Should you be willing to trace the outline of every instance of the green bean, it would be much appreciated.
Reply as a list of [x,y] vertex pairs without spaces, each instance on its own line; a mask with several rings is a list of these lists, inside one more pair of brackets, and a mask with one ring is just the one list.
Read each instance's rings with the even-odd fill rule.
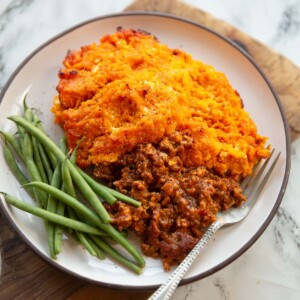
[[105,190],[104,189],[102,185],[97,182],[81,169],[79,167],[75,166],[78,171],[85,180],[87,182],[94,192],[111,205],[115,203],[117,200],[114,196]]
[[97,213],[101,218],[104,223],[109,223],[111,222],[111,218],[110,216],[97,196],[86,181],[83,178],[77,170],[75,166],[68,160],[68,167],[70,171],[73,180],[76,184],[76,185],[80,190],[87,200],[95,210]]
[[141,206],[141,203],[138,201],[117,191],[106,186],[103,186],[104,190],[105,189],[118,199],[126,203],[130,204],[134,206]]
[[[55,227],[53,222],[46,220],[46,226],[47,238],[48,246],[51,258],[56,259],[58,254],[56,251],[55,244],[54,239],[55,241]],[[47,210],[48,212],[53,213],[48,210]]]
[[[29,183],[29,180],[24,174],[19,167],[19,166],[15,160],[15,159],[11,151],[6,142],[7,141],[4,141],[3,146],[3,151],[4,157],[10,169],[18,181],[21,185],[25,185],[25,184]],[[35,199],[35,195],[32,189],[33,188],[26,188],[26,190],[30,196],[34,199]]]
[[145,263],[145,262],[142,256],[141,255],[129,241],[118,231],[111,225],[109,224],[100,224],[102,225],[98,227],[100,228],[104,231],[112,238],[118,243],[124,247],[132,257],[136,260],[137,264],[141,267],[144,267]]
[[141,204],[140,202],[119,192],[115,190],[100,184],[91,177],[81,169],[78,167],[76,167],[82,176],[95,192],[100,195],[103,191],[104,190],[112,195],[112,200],[105,200],[110,204],[112,204],[118,199],[129,204],[136,206],[140,206]]
[[15,137],[17,136],[12,135],[9,133],[0,131],[0,133],[5,140],[10,144],[15,151],[19,158],[24,162],[24,160],[21,146],[19,140]]
[[110,245],[100,238],[92,236],[92,238],[96,244],[97,245],[99,246],[102,251],[106,253],[117,261],[121,263],[133,271],[138,274],[141,274],[142,271],[141,268],[130,261],[125,257],[118,252],[112,247]]
[[81,138],[77,143],[75,148],[73,150],[71,155],[70,160],[75,166],[76,164],[76,159],[78,148],[80,144],[84,138]]
[[[38,151],[42,162],[43,168],[47,175],[48,181],[49,182],[51,182],[51,179],[53,175],[53,168],[54,170],[57,162],[56,163],[56,159],[54,164],[51,162],[52,158],[48,156],[42,144],[38,142],[37,145]],[[39,118],[36,113],[33,113],[33,121],[36,127],[42,130],[43,130],[40,119]]]
[[59,216],[56,214],[30,204],[20,200],[8,194],[1,192],[0,192],[8,203],[22,210],[52,222],[64,226],[80,231],[85,232],[89,234],[96,235],[101,235],[103,234],[101,230],[79,221],[72,220],[68,218],[61,216]]
[[105,199],[105,201],[112,205],[113,204],[115,203],[117,199],[109,193],[103,192],[103,186],[97,182],[93,179],[91,177],[78,167],[76,165],[76,158],[78,147],[81,141],[81,139],[77,144],[71,155],[70,160],[77,169],[78,171],[90,186],[95,193],[99,196]]
[[144,266],[145,262],[143,258],[140,254],[130,242],[118,231],[114,227],[109,224],[102,223],[98,216],[93,212],[81,203],[74,198],[58,189],[44,183],[40,182],[31,182],[25,186],[32,186],[36,188],[40,189],[52,195],[61,201],[72,207],[80,214],[84,215],[92,224],[97,226],[104,231],[110,236],[118,243],[124,247],[134,258],[137,262],[140,267]]
[[67,193],[68,194],[74,198],[76,199],[77,197],[75,189],[73,185],[72,178],[69,171],[67,163],[68,160],[67,157],[66,157],[63,162],[61,168],[62,178],[65,185],[65,189]]
[[26,93],[23,98],[23,109],[25,113],[27,111],[29,107],[28,108],[27,101],[26,103],[28,93]]
[[17,126],[17,131],[19,138],[20,146],[23,154],[24,150],[24,141],[25,131],[21,126]]
[[29,122],[33,122],[33,113],[31,109],[31,108],[28,107],[25,101],[24,102],[24,118]]
[[[43,181],[44,182],[48,182],[48,178],[45,171],[44,167],[38,147],[38,143],[35,137],[33,135],[31,138],[34,161],[38,169],[40,174]],[[27,121],[32,123],[34,120],[34,115],[31,108],[28,107],[26,102],[26,98],[25,96],[23,104],[24,106],[24,116]]]
[[97,252],[92,245],[91,246],[90,240],[88,240],[84,234],[78,231],[76,231],[76,235],[78,238],[78,239],[80,242],[89,253],[92,256],[97,256],[99,259],[101,256]]
[[[111,222],[111,217],[105,209],[101,202],[96,195],[87,182],[83,179],[81,175],[77,170],[75,166],[68,160],[68,165],[72,177],[77,186],[81,191],[85,197],[90,203],[97,213],[100,216],[104,223],[108,223]],[[11,116],[7,119],[14,121],[17,125],[22,127],[28,131],[32,135],[36,137],[45,147],[47,149],[54,154],[57,159],[62,163],[65,157],[63,152],[58,148],[52,140],[39,129],[34,126],[23,118],[19,116]]]
[[[49,152],[47,153],[43,146],[39,143],[39,144],[43,150],[41,150],[41,156],[43,155],[42,153],[45,153],[45,156],[48,158],[47,161],[45,157],[45,164],[49,165],[49,161],[50,161],[52,168],[49,166],[51,171],[53,169],[55,169],[57,162],[57,161],[51,152]],[[46,133],[42,125],[42,122],[36,113],[33,113],[33,119],[35,126],[39,129],[45,134],[47,134]],[[46,170],[47,172],[47,169]]]
[[[56,240],[59,238],[59,234],[56,234],[56,227],[59,226],[53,223],[49,222],[47,223],[48,229],[47,227],[48,242],[48,246],[52,257],[55,258],[58,253],[56,250],[61,248],[56,244],[58,243],[62,244]],[[57,164],[57,165],[54,171],[51,181],[51,185],[57,188],[61,187],[61,169],[60,164]],[[49,195],[47,205],[47,210],[51,212],[56,213],[57,207],[57,200],[51,195]]]
[[140,206],[141,204],[140,202],[132,198],[120,193],[101,184],[95,180],[81,169],[75,165],[76,156],[77,148],[79,144],[77,144],[77,145],[73,152],[70,160],[75,166],[79,172],[96,194],[105,199],[105,201],[109,203],[110,205],[114,204],[117,200],[117,198],[122,201],[135,206]]
[[[65,227],[61,224],[56,224],[56,226],[54,228],[54,250],[56,254],[57,254],[61,253],[62,247],[62,239]],[[56,215],[64,217],[65,215],[65,210],[63,210],[63,214],[60,214],[58,209],[56,212]],[[59,204],[58,206],[58,208],[59,208]],[[63,208],[65,208],[64,206]]]
[[[67,155],[68,150],[66,138],[65,136],[61,138],[60,141],[60,149],[63,154],[64,154],[64,159],[66,154]],[[63,161],[62,159],[61,164]]]
[[100,259],[104,259],[105,257],[104,253],[103,252],[95,242],[88,236],[86,237],[87,239],[89,244],[93,249],[96,254],[96,256]]
[[47,175],[48,181],[50,183],[52,179],[53,173],[53,167],[50,162],[45,150],[42,144],[38,143],[37,146],[38,146],[38,150],[40,154],[41,160],[44,167],[44,169]]
[[[55,187],[56,188],[60,188],[62,184],[62,180],[61,169],[60,163],[59,165],[58,163],[54,171],[51,182],[51,186]],[[56,210],[57,200],[51,195],[49,195],[48,202],[48,204],[47,209],[53,212],[57,211]]]
[[[76,230],[75,232],[75,236],[76,236],[78,240],[89,253],[89,254],[93,256],[97,256],[97,254],[96,252],[90,243],[90,242],[87,238],[84,233],[81,232]],[[71,207],[67,206],[67,209],[69,217],[73,220],[77,220],[77,217],[75,213]]]
[[5,139],[3,142],[3,151],[4,157],[7,163],[7,164],[17,179],[21,185],[28,183],[29,183],[29,180],[24,174],[19,167],[19,166],[15,160],[15,159],[12,153],[7,144],[7,142]]
[[[138,252],[118,231],[108,224],[107,224],[111,219],[107,211],[106,211],[96,195],[87,183],[83,178],[74,165],[68,160],[68,166],[73,180],[79,188],[85,197],[90,203],[105,224],[98,221],[98,227],[108,233],[114,240],[122,245],[136,260],[140,266],[144,266],[145,263],[142,257]],[[37,128],[28,122],[24,118],[17,116],[11,116],[7,119],[13,120],[18,126],[21,126],[25,129],[31,134],[35,136],[45,147],[47,149],[53,153],[57,159],[61,162],[64,160],[65,156],[63,152],[56,146],[54,142],[50,139],[42,132]],[[89,222],[93,220],[89,218]],[[94,213],[92,217],[95,217]],[[71,197],[73,200],[75,199]]]
[[[24,146],[24,153],[23,151],[26,167],[28,172],[31,180],[40,181],[42,182],[43,180],[35,163],[33,157],[33,151],[31,139],[30,135],[27,133],[25,133],[23,144]],[[47,204],[47,195],[43,192],[37,191],[36,194],[36,198],[38,202],[39,205],[44,207],[45,208]]]
[[[56,225],[54,229],[54,248],[56,253],[59,254],[61,251],[62,243],[62,239],[64,231],[63,227],[58,225]],[[60,215],[64,216],[66,212],[66,206],[64,202],[60,201],[57,202],[56,212],[59,216]],[[63,153],[66,153],[67,151],[66,139],[61,137],[60,142],[60,148]],[[58,166],[59,164],[61,180],[61,185],[60,187],[63,192],[65,191],[65,187],[64,183],[62,179],[61,164],[59,161],[57,164]],[[57,189],[60,186],[56,186]],[[54,196],[52,195],[50,194],[50,196]]]
[[129,204],[136,206],[140,206],[141,204],[140,202],[115,190],[101,184],[95,180],[89,175],[77,166],[76,167],[78,171],[87,182],[94,191],[96,193],[100,196],[104,189],[108,194],[112,195],[111,196],[110,199],[106,199],[107,202],[112,205],[118,199]]
[[70,160],[75,166],[76,164],[76,160],[77,152],[79,144],[79,142],[74,149],[71,155]]
[[[64,161],[63,161],[61,169],[63,181],[64,182],[65,188],[66,193],[76,199],[77,195],[75,189],[73,185],[72,180],[67,164],[67,155]],[[97,254],[93,247],[90,245],[89,241],[81,232],[75,231],[75,234],[80,242],[85,248],[92,256],[96,256]],[[77,218],[76,214],[72,209],[72,208],[68,206],[67,208],[68,212],[70,218],[76,220]]]
[[[54,248],[56,253],[59,254],[61,251],[62,241],[63,233],[64,231],[63,226],[57,225],[56,225],[54,229]],[[64,202],[60,201],[57,202],[56,214],[61,216],[65,216],[66,210],[66,206]],[[64,191],[64,184],[62,183],[61,189],[63,193]],[[52,196],[54,196],[53,194]]]
[[[32,153],[28,151],[28,155],[33,156],[34,163],[30,163],[32,168],[35,165],[37,169],[40,176],[37,176],[37,171],[33,173],[33,179],[42,181],[50,184],[51,175],[49,175],[50,169],[48,169],[46,173],[45,165],[47,161],[44,155],[43,159],[41,155],[42,152],[41,145],[34,136],[31,136],[32,149]],[[55,225],[47,220],[46,223],[46,229],[49,249],[51,257],[55,259],[57,254],[55,248]],[[36,127],[35,119],[35,115],[32,110],[32,109],[28,107],[26,101],[26,96],[24,99],[24,116],[27,121],[35,123],[34,124]],[[48,205],[48,198],[46,201],[46,194],[43,203],[43,207],[48,209],[53,212],[53,201]],[[26,166],[30,169],[28,161],[26,162]],[[38,192],[39,196],[44,194],[39,191]],[[24,147],[26,140],[26,136],[24,139]],[[32,175],[32,169],[30,172]],[[46,167],[50,167],[48,165]]]
[[71,156],[70,160],[77,169],[78,171],[86,181],[95,193],[103,199],[105,199],[105,201],[111,205],[115,203],[117,200],[112,194],[107,192],[104,190],[102,185],[97,182],[93,179],[91,177],[78,167],[76,165],[76,158],[78,147],[80,143],[80,141],[79,141],[76,146]]
[[98,215],[91,210],[76,199],[64,192],[59,189],[47,184],[42,182],[35,181],[25,185],[26,186],[31,186],[38,189],[43,191],[51,195],[60,201],[70,206],[81,215],[82,215],[88,219],[93,225],[100,225],[103,223],[102,222]]
[[33,155],[34,161],[38,169],[41,176],[42,181],[48,183],[49,183],[48,178],[47,174],[46,176],[46,170],[45,172],[44,166],[39,150],[38,143],[35,137],[32,137],[32,141]]

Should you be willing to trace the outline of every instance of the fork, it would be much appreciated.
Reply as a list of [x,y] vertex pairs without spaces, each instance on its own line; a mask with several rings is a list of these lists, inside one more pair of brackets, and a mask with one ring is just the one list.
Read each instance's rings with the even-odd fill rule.
[[[222,211],[218,213],[216,221],[212,223],[200,240],[186,257],[175,270],[165,283],[160,286],[156,291],[148,300],[169,300],[176,288],[192,264],[196,259],[204,247],[213,236],[217,230],[223,226],[237,223],[244,219],[247,216],[270,176],[279,158],[280,154],[279,152],[267,171],[266,168],[270,161],[274,153],[275,149],[273,149],[269,158],[265,160],[263,164],[258,163],[253,169],[252,174],[246,177],[241,184],[241,186],[247,199],[246,203],[237,208],[233,208],[226,211]],[[265,173],[265,176],[261,176]]]

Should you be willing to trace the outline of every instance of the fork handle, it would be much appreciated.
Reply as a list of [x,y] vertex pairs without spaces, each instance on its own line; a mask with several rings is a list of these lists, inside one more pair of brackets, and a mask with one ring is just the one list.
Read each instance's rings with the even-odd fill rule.
[[215,221],[207,230],[203,236],[187,256],[180,264],[175,270],[165,283],[160,286],[156,291],[148,300],[169,300],[178,285],[192,264],[198,256],[204,247],[212,237],[217,230],[225,224],[221,221]]

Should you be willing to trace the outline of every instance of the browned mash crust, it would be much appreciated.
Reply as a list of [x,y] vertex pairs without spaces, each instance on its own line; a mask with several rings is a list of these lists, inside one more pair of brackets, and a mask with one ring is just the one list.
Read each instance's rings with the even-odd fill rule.
[[[143,207],[138,210],[119,203],[118,207],[108,208],[115,219],[115,223],[121,228],[129,228],[135,230],[143,239],[143,250],[147,255],[163,257],[165,269],[181,260],[201,236],[202,229],[213,221],[218,210],[237,205],[244,200],[236,180],[251,173],[253,165],[270,154],[265,147],[266,138],[259,135],[253,121],[243,107],[242,101],[237,91],[232,87],[224,74],[217,71],[212,67],[192,58],[192,56],[179,49],[172,49],[161,43],[152,35],[142,31],[119,29],[116,33],[102,37],[99,44],[94,43],[77,50],[69,51],[63,62],[64,67],[59,72],[58,96],[55,100],[53,108],[55,119],[65,130],[70,148],[74,149],[78,141],[83,138],[80,144],[77,157],[77,164],[81,167],[94,166],[97,177],[107,179],[124,193],[133,194],[143,203]],[[181,245],[177,250],[175,257],[166,257],[171,248],[163,249],[163,243],[153,246],[154,240],[161,241],[166,245]],[[131,221],[126,223],[122,217],[122,211],[130,212]],[[163,220],[163,216],[173,226],[161,225],[159,219]],[[157,228],[158,234],[151,239],[150,234],[154,234]],[[146,226],[152,227],[151,232],[147,231]],[[144,171],[140,169],[144,163]],[[192,186],[197,186],[197,192]],[[171,238],[176,233],[176,238]]]

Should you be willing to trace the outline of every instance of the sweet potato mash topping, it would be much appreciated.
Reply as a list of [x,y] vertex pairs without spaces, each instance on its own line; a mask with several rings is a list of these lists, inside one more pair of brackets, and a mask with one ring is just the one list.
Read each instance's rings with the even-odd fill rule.
[[63,62],[64,67],[59,72],[58,96],[55,100],[53,108],[57,121],[65,130],[70,148],[74,148],[79,140],[84,138],[80,144],[76,162],[82,167],[104,165],[114,163],[123,155],[133,150],[137,145],[150,143],[155,144],[178,131],[189,137],[189,142],[178,155],[186,167],[204,166],[208,169],[212,169],[221,175],[228,174],[242,176],[249,174],[257,161],[268,156],[270,152],[264,148],[266,138],[259,135],[256,126],[244,108],[241,98],[231,85],[224,74],[217,71],[212,67],[194,59],[190,55],[179,49],[171,49],[157,40],[153,35],[140,31],[119,29],[116,33],[104,36],[98,44],[94,43],[83,47],[79,50],[69,51]]

